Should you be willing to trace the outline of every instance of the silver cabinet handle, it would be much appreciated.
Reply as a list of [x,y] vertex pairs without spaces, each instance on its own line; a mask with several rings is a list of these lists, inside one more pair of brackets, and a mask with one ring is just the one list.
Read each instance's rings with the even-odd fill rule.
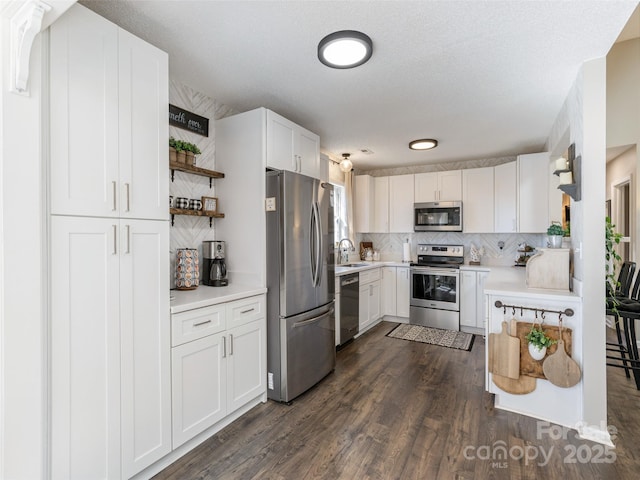
[[230,334],[230,356],[233,355],[233,334]]
[[126,225],[127,246],[125,254],[130,254],[131,252],[131,242],[130,229],[130,225]]
[[222,337],[223,345],[223,354],[222,358],[226,358],[227,355],[226,350],[226,337],[224,336]]
[[207,320],[193,324],[194,327],[201,326],[212,322],[212,320],[210,319],[208,320]]
[[373,294],[373,286],[371,285],[369,285],[369,296],[372,296]]
[[244,314],[251,312],[255,310],[255,308],[249,308],[251,309],[244,310],[239,313]]
[[130,185],[129,183],[125,183],[126,197],[126,212],[129,212],[130,210]]
[[117,183],[116,181],[112,181],[112,196],[113,202],[112,207],[112,211],[116,211],[117,209],[117,203],[116,199],[117,193]]
[[112,254],[115,255],[117,255],[117,225],[112,225],[113,237],[113,250]]

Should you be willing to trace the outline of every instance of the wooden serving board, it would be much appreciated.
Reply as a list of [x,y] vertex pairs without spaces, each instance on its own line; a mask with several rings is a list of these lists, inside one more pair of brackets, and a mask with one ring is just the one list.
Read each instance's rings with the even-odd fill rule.
[[372,242],[360,242],[360,258],[361,260],[365,260],[365,249],[368,248],[369,248],[373,250],[373,246]]
[[[517,322],[517,336],[520,340],[520,375],[524,375],[537,378],[546,379],[543,369],[543,361],[557,350],[557,343],[546,349],[548,350],[545,358],[539,361],[534,360],[529,354],[528,347],[528,342],[525,337],[531,329],[533,323],[523,322]],[[572,350],[572,330],[563,326],[562,333],[562,337],[565,345],[565,349],[569,356]],[[559,327],[550,325],[542,324],[542,330],[551,338],[557,340],[559,337]]]
[[[520,375],[517,380],[499,375],[492,374],[492,380],[495,385],[502,390],[508,393],[520,395],[530,393],[535,390],[537,381],[536,378],[524,375]],[[515,336],[517,332],[517,320],[513,319],[510,321],[509,332],[510,335]]]
[[508,325],[506,321],[502,321],[502,333],[491,333],[489,336],[489,371],[494,374],[514,379],[518,379],[520,375],[520,345],[521,341],[517,338],[513,337],[508,334]]

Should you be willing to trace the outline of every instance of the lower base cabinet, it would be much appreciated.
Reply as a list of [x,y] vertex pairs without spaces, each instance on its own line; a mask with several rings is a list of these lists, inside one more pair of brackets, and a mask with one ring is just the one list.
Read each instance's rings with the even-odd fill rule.
[[359,289],[359,329],[360,333],[366,330],[374,324],[381,316],[381,268],[363,271],[359,273],[359,278],[360,282]]
[[484,284],[489,274],[489,271],[483,270],[462,270],[460,281],[460,326],[475,329],[485,329],[485,307]]
[[266,322],[265,309],[266,303],[264,294],[237,301],[192,310],[172,315],[172,383],[173,449],[177,448],[198,434],[217,423],[250,401],[266,392]]
[[382,269],[382,315],[409,318],[410,295],[409,267],[384,266]]

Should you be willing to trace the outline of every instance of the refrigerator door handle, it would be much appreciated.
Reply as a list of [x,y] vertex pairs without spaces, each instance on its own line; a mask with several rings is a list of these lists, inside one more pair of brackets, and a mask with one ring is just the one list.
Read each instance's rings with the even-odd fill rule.
[[311,208],[309,238],[309,247],[310,263],[311,269],[310,269],[312,285],[315,287],[316,285],[316,260],[315,253],[316,255],[315,246],[316,241],[315,237],[316,233],[316,229],[315,225],[317,221],[316,216],[315,207],[312,203]]
[[316,211],[316,230],[317,228],[316,237],[316,281],[315,285],[316,287],[320,285],[322,277],[323,244],[323,235],[321,217],[320,212],[320,208],[318,202],[315,202],[314,206]]
[[291,326],[294,328],[305,326],[316,322],[335,312],[335,308],[332,307],[331,309],[324,313],[320,315],[307,320],[305,320],[298,322],[295,323]]

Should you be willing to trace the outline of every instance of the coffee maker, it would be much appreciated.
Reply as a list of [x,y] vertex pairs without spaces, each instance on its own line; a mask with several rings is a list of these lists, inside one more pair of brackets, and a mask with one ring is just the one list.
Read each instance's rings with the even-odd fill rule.
[[203,241],[203,250],[204,268],[201,277],[202,283],[211,286],[227,286],[228,284],[227,273],[225,259],[225,241]]

